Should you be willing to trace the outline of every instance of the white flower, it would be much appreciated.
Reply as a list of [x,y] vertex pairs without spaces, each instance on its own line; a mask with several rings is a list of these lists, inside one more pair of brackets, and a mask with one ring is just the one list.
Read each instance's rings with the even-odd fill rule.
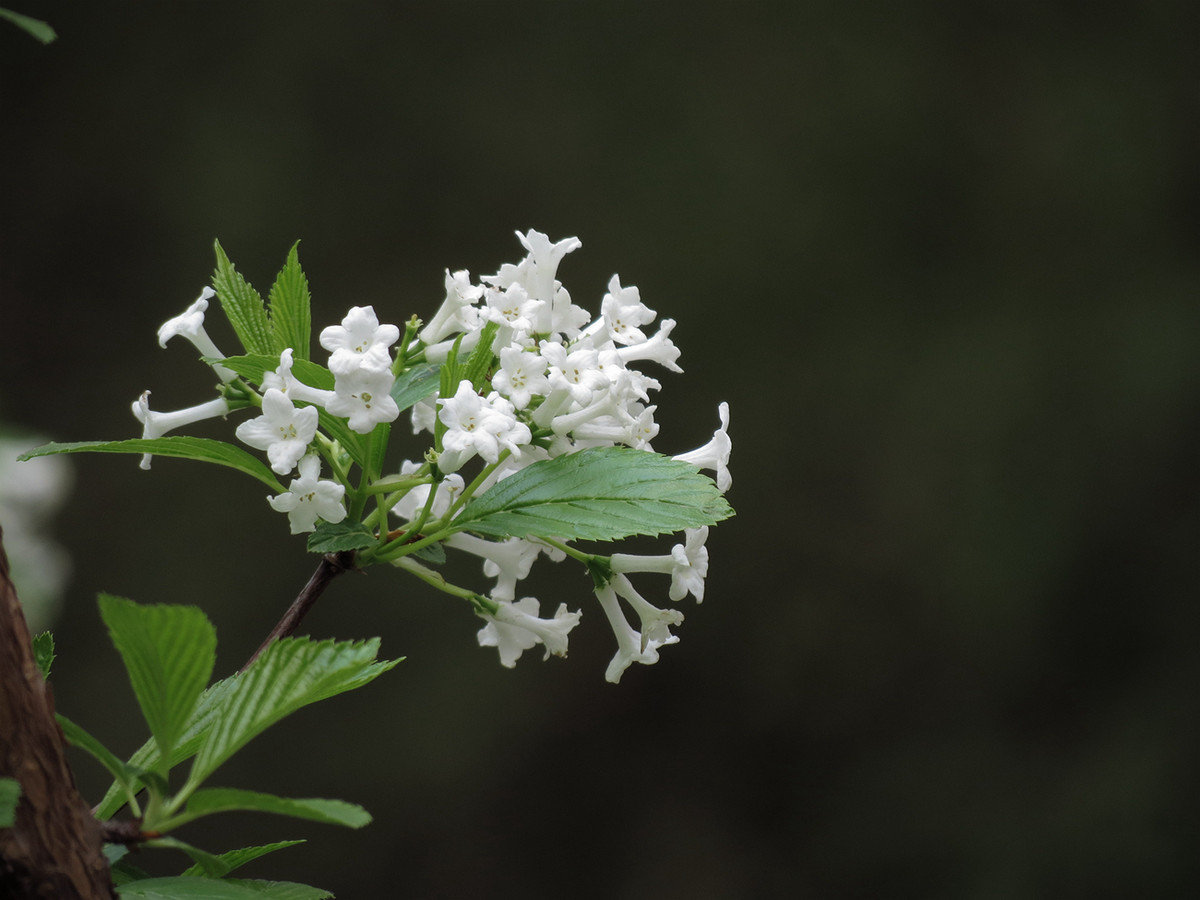
[[438,417],[448,429],[443,438],[443,451],[438,460],[438,468],[444,472],[454,472],[476,453],[489,463],[497,462],[502,448],[516,452],[519,444],[528,444],[532,437],[528,426],[514,418],[514,405],[494,391],[485,400],[475,392],[469,380],[462,380],[453,399],[438,399],[441,406]]
[[514,603],[501,601],[495,615],[479,615],[488,622],[477,634],[479,645],[497,647],[502,665],[511,669],[523,652],[541,642],[546,648],[544,659],[548,659],[550,655],[565,656],[568,648],[568,633],[579,623],[581,612],[568,612],[565,603],[561,603],[552,619],[538,618],[539,604],[535,598],[527,597]]
[[[197,299],[181,314],[165,322],[158,330],[158,343],[165,348],[168,340],[176,336],[183,336],[193,344],[203,357],[220,359],[225,357],[207,334],[203,324],[209,300],[216,295],[212,288],[205,287]],[[212,365],[222,382],[228,382],[237,377],[233,371],[218,364]]]
[[314,438],[318,425],[318,410],[310,406],[297,409],[289,398],[280,390],[271,388],[264,393],[262,403],[262,416],[240,423],[235,432],[236,436],[248,445],[266,451],[272,470],[281,475],[290,473],[307,450],[308,445]]
[[488,320],[510,328],[514,334],[524,335],[530,333],[534,327],[534,321],[545,302],[530,297],[521,284],[515,283],[510,285],[502,292],[495,290],[488,290],[486,298],[486,309],[480,310]]
[[[133,414],[143,425],[143,439],[152,439],[160,437],[174,429],[210,418],[226,415],[229,411],[228,403],[221,397],[196,406],[172,412],[159,412],[151,410],[149,406],[150,391],[145,391],[132,405]],[[150,470],[152,454],[144,454],[139,467],[145,470]]]
[[[430,509],[430,516],[441,517],[458,498],[465,486],[464,480],[457,473],[446,476],[437,486],[435,497]],[[427,502],[431,485],[421,484],[410,489],[392,508],[392,512],[410,521],[416,518]],[[411,475],[421,468],[421,464],[406,459],[401,466],[400,475]]]
[[298,380],[292,373],[293,361],[293,350],[289,348],[282,351],[280,358],[280,364],[274,372],[264,373],[262,384],[263,389],[277,389],[288,396],[294,402],[307,402],[323,407],[334,396],[334,392],[312,387]]
[[674,459],[692,464],[702,469],[714,470],[716,474],[716,482],[719,490],[724,493],[731,487],[732,479],[727,465],[731,454],[731,440],[727,433],[729,422],[729,407],[725,401],[719,405],[720,428],[714,432],[711,440],[701,447],[689,452],[675,456]]
[[465,270],[456,271],[452,275],[447,268],[445,276],[446,298],[434,316],[418,335],[425,344],[435,344],[455,332],[473,330],[479,326],[479,311],[472,306],[483,296],[483,288],[470,283],[469,272]]
[[701,603],[704,595],[704,580],[707,574],[709,557],[705,544],[709,529],[705,527],[685,530],[685,543],[673,546],[670,554],[653,556],[622,554],[613,554],[611,558],[612,570],[617,573],[633,573],[640,572],[670,574],[672,579],[669,595],[672,601],[679,601],[689,592]]
[[610,383],[606,374],[599,369],[599,355],[589,341],[582,342],[569,351],[560,342],[543,341],[540,349],[549,366],[548,380],[553,391],[567,391],[574,402],[584,405],[590,402],[595,391],[608,389]]
[[526,409],[534,395],[543,395],[549,391],[549,382],[546,374],[547,362],[540,354],[523,350],[518,347],[505,347],[499,352],[500,368],[493,376],[492,384],[502,395],[508,397],[516,409]]
[[299,461],[299,477],[292,481],[287,493],[267,498],[272,508],[288,514],[291,534],[295,534],[314,531],[318,517],[332,523],[342,522],[347,512],[342,504],[345,487],[333,481],[319,480],[321,463],[318,454],[308,454]]
[[659,646],[677,641],[668,630],[670,626],[682,623],[684,616],[677,610],[666,610],[655,607],[647,601],[638,593],[625,575],[619,574],[614,579],[612,583],[616,593],[627,601],[638,616],[641,624],[640,641],[641,650],[644,652],[649,643],[653,642]]
[[613,340],[621,344],[630,344],[641,343],[647,340],[646,335],[640,330],[639,326],[652,323],[657,313],[642,304],[637,286],[622,288],[617,274],[610,279],[608,290],[602,301],[601,308],[602,317]]
[[659,331],[652,337],[641,343],[617,348],[617,353],[625,365],[634,360],[647,359],[656,362],[674,372],[683,372],[682,368],[676,364],[681,351],[671,342],[669,335],[677,323],[672,319],[664,319],[660,325]]
[[531,298],[544,301],[535,320],[533,331],[538,334],[563,334],[570,338],[575,337],[591,317],[586,311],[572,304],[569,294],[555,278],[558,266],[565,254],[581,247],[581,242],[575,237],[552,243],[546,234],[531,230],[524,235],[517,233],[518,238],[528,251],[526,258],[518,265],[505,264],[496,275],[484,277],[484,281],[502,290],[514,283],[520,283]]
[[596,589],[596,594],[612,628],[618,644],[618,650],[612,659],[606,671],[606,680],[612,683],[618,683],[625,669],[634,662],[651,666],[658,661],[658,647],[677,642],[678,638],[672,634],[662,641],[651,639],[643,641],[642,635],[631,627],[622,612],[612,584]]
[[399,339],[400,332],[397,326],[389,324],[380,325],[372,306],[351,308],[339,326],[329,326],[322,330],[319,339],[320,345],[331,352],[328,368],[336,375],[347,374],[361,367],[376,371],[390,370],[391,360],[389,347]]
[[369,434],[378,423],[394,421],[400,414],[399,407],[389,393],[395,380],[389,369],[376,370],[363,367],[351,371],[347,374],[335,374],[334,396],[326,402],[325,408],[329,413],[348,418],[349,428],[361,434]]
[[447,546],[471,553],[484,559],[483,569],[485,576],[497,578],[497,583],[489,595],[497,601],[512,601],[515,596],[515,588],[518,581],[527,577],[540,551],[539,546],[518,538],[510,538],[503,541],[490,541],[463,533],[455,533],[444,542]]

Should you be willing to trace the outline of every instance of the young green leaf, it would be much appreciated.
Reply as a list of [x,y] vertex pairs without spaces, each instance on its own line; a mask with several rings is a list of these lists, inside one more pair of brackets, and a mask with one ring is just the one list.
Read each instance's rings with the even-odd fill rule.
[[0,779],[0,828],[10,828],[14,826],[17,805],[21,794],[20,784],[14,779],[6,777]]
[[[231,873],[242,866],[275,851],[288,848],[305,842],[304,840],[287,840],[264,845],[254,846],[237,849],[222,853],[215,857],[227,866],[227,873]],[[204,877],[204,871],[198,863],[183,872],[181,876]]]
[[439,386],[441,367],[435,364],[427,364],[418,365],[397,377],[390,392],[392,398],[402,412],[408,409],[421,400],[436,392]]
[[162,757],[167,757],[182,737],[212,672],[215,661],[216,636],[213,626],[199,608],[183,606],[143,605],[102,593],[99,600],[101,615],[128,671],[134,691]]
[[397,664],[400,660],[377,662],[379,639],[358,642],[312,641],[308,639],[286,638],[274,642],[249,669],[233,678],[233,686],[224,700],[194,761],[184,793],[196,788],[237,750],[274,723],[305,706],[364,685]]
[[49,679],[53,663],[56,657],[54,639],[51,632],[45,631],[34,637],[32,644],[36,664],[44,679]]
[[310,354],[311,330],[310,293],[307,280],[298,261],[298,242],[292,246],[284,266],[279,273],[269,294],[269,312],[276,353],[292,348],[294,360],[308,360]]
[[48,23],[13,11],[5,8],[0,8],[0,18],[6,19],[19,28],[25,31],[43,44],[49,44],[57,38],[56,32]]
[[734,514],[710,478],[701,475],[695,466],[653,453],[624,447],[589,449],[532,464],[501,481],[468,503],[454,522],[455,528],[498,537],[550,536],[565,539],[612,540],[636,534],[654,535],[714,524]]
[[270,322],[260,294],[237,272],[217,240],[214,244],[217,261],[212,283],[222,307],[247,353],[271,354],[276,352]]
[[[280,366],[280,357],[277,353],[273,355],[261,354],[250,354],[211,360],[228,368],[255,385],[261,385],[265,372],[273,372]],[[300,381],[308,386],[324,390],[331,390],[334,385],[334,376],[327,368],[311,361],[298,359],[293,355],[292,374]]]
[[370,823],[372,817],[365,809],[358,805],[339,800],[315,798],[294,799],[244,790],[219,788],[198,790],[191,797],[180,819],[188,821],[216,813],[234,811],[255,811],[286,815],[327,824],[340,825],[357,829]]
[[[481,331],[478,342],[461,371],[461,379],[470,380],[475,392],[484,392],[487,385],[486,376],[494,358],[493,343],[500,326],[495,322],[489,321]],[[453,392],[444,396],[453,396]]]
[[229,872],[229,866],[219,857],[172,837],[160,837],[146,842],[146,846],[151,847],[177,849],[187,854],[202,871],[205,878],[220,879]]
[[123,900],[328,900],[334,896],[330,892],[317,888],[289,882],[275,882],[256,880],[198,878],[194,877],[167,877],[142,880],[119,886],[117,892]]
[[310,552],[326,554],[349,550],[363,549],[375,543],[378,538],[361,522],[345,523],[332,523],[321,521],[308,539],[307,548]]
[[91,441],[64,443],[48,443],[22,454],[18,459],[25,460],[48,455],[87,452],[141,454],[150,453],[158,456],[182,458],[223,465],[252,476],[278,493],[286,490],[265,464],[239,447],[213,439],[183,436],[169,436],[152,439],[132,439],[117,441]]

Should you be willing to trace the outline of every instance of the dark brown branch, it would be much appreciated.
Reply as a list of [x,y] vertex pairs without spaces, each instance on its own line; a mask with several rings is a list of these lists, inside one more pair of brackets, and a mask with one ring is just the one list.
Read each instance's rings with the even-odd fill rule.
[[343,551],[325,555],[308,582],[274,628],[259,647],[238,672],[243,672],[277,639],[291,635],[331,581],[340,574],[354,567],[355,555],[353,551]]
[[22,792],[13,829],[0,829],[0,897],[20,900],[49,897],[88,900],[110,900],[115,899],[107,862],[102,853],[101,829],[78,791],[66,759],[64,736],[54,717],[54,695],[36,665],[27,624],[10,578],[8,561],[0,541],[0,775],[18,780]]

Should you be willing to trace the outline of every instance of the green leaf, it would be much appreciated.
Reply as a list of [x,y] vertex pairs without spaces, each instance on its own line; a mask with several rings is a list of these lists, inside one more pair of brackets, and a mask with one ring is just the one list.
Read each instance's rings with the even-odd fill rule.
[[441,366],[434,364],[421,364],[400,375],[393,384],[390,394],[402,413],[406,410],[437,391],[440,378]]
[[548,536],[564,539],[612,540],[636,534],[653,535],[713,524],[734,514],[712,480],[700,474],[695,466],[653,453],[625,447],[593,448],[533,464],[503,480],[468,503],[453,523],[457,530],[468,530],[496,537]]
[[49,679],[53,663],[56,657],[54,639],[51,632],[45,631],[34,637],[32,644],[36,664],[44,679]]
[[5,8],[0,8],[0,17],[9,21],[32,36],[43,44],[48,44],[54,41],[57,36],[53,28],[43,21],[17,13]]
[[348,523],[332,523],[321,521],[308,538],[307,549],[311,552],[324,554],[365,548],[374,544],[378,539],[362,522]]
[[167,757],[182,737],[208,681],[215,663],[216,634],[214,628],[199,608],[186,606],[142,605],[103,593],[99,600],[101,615],[128,671],[134,691],[162,757]]
[[[264,845],[254,846],[232,850],[218,855],[217,859],[227,866],[227,873],[232,872],[250,862],[275,851],[297,845],[306,842],[302,840],[287,840]],[[203,868],[197,863],[183,872],[182,876],[204,877]]]
[[217,240],[214,244],[217,259],[217,263],[213,278],[213,284],[223,309],[247,353],[272,354],[275,350],[270,321],[260,295],[237,271]]
[[295,799],[244,790],[219,788],[199,790],[191,797],[187,805],[185,816],[191,819],[222,812],[237,811],[257,811],[291,816],[303,819],[355,828],[359,828],[369,824],[372,818],[362,806],[339,800],[315,798]]
[[197,787],[237,750],[274,723],[305,706],[364,685],[396,665],[399,661],[376,662],[379,639],[358,642],[312,641],[306,638],[286,638],[274,642],[247,671],[233,677],[233,687],[223,701],[203,744],[195,758],[185,791]]
[[0,828],[12,828],[15,821],[16,809],[21,793],[21,785],[14,779],[6,777],[0,779]]
[[494,358],[492,345],[499,328],[498,323],[489,320],[482,330],[477,343],[461,372],[461,379],[470,380],[476,392],[482,392],[487,384],[486,376]]
[[207,878],[183,877],[168,877],[143,880],[120,886],[117,892],[120,897],[129,900],[327,900],[334,896],[330,892],[317,888],[294,883],[233,879],[216,880]]
[[132,797],[140,788],[137,780],[142,771],[137,767],[126,764],[99,741],[80,726],[60,714],[56,714],[56,719],[66,739],[70,744],[79,748],[90,754],[102,764],[116,780],[126,796]]
[[446,554],[443,544],[437,542],[425,546],[411,553],[412,558],[413,557],[435,565],[440,565],[446,563]]
[[187,854],[200,869],[205,877],[216,879],[221,878],[230,871],[229,866],[219,857],[175,838],[169,837],[161,837],[145,843],[148,847],[177,849]]
[[33,449],[17,457],[21,461],[38,457],[58,454],[87,452],[140,454],[149,453],[160,456],[189,459],[226,466],[250,475],[277,492],[286,490],[272,472],[264,463],[240,448],[222,441],[198,437],[169,436],[152,439],[131,439],[119,441],[90,441],[66,443],[52,442]]
[[[255,385],[261,385],[265,372],[273,372],[280,366],[280,353],[270,354],[249,354],[219,359],[204,358],[206,362],[217,363],[228,368]],[[334,376],[327,368],[311,361],[297,358],[293,355],[292,374],[300,381],[309,386],[323,390],[331,390],[334,385]]]
[[269,308],[270,320],[277,353],[291,347],[294,360],[308,360],[310,355],[311,327],[310,293],[307,280],[298,261],[298,241],[291,248],[284,266],[279,273],[269,295]]

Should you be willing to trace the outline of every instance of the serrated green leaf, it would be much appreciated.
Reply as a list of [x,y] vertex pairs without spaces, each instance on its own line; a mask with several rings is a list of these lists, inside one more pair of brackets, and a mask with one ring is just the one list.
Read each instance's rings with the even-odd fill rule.
[[470,355],[460,374],[461,379],[470,380],[476,392],[482,392],[487,384],[486,376],[494,358],[493,343],[499,328],[498,322],[490,321],[483,327],[476,346]]
[[439,542],[427,545],[411,553],[412,557],[416,558],[435,565],[440,565],[446,563],[446,553],[443,545]]
[[[280,366],[280,354],[271,355],[263,354],[250,354],[211,360],[228,368],[255,385],[261,385],[265,372],[273,372]],[[293,357],[292,374],[300,381],[308,386],[324,390],[331,390],[334,385],[334,376],[327,368],[311,361],[298,359]]]
[[33,638],[32,646],[36,664],[44,679],[49,679],[53,663],[56,658],[54,638],[51,632],[46,631],[39,634]]
[[222,307],[247,353],[272,354],[275,350],[270,321],[261,297],[236,269],[225,253],[219,242],[215,240],[214,245],[217,261],[212,283]]
[[314,641],[298,638],[286,638],[272,643],[249,669],[233,678],[233,687],[225,698],[194,761],[185,792],[198,786],[235,752],[271,725],[305,706],[364,685],[394,666],[399,661],[376,662],[379,639],[357,642]]
[[180,436],[169,436],[151,439],[132,439],[117,441],[93,441],[62,443],[48,443],[22,454],[18,459],[23,460],[58,454],[89,452],[106,453],[145,454],[188,459],[230,467],[253,477],[281,494],[285,489],[272,472],[264,463],[240,448],[222,441],[198,437]]
[[205,878],[219,879],[229,872],[229,867],[220,857],[172,837],[161,837],[145,843],[149,847],[177,849],[187,854],[201,870]]
[[126,900],[328,900],[334,895],[322,889],[294,883],[255,880],[225,879],[220,880],[190,877],[169,877],[142,880],[120,886],[117,890],[118,895]]
[[17,805],[21,795],[21,786],[14,778],[0,778],[0,828],[10,828],[14,826]]
[[310,355],[311,325],[310,293],[307,279],[298,263],[298,241],[291,248],[284,266],[279,273],[269,294],[269,314],[276,351],[280,352],[291,347],[294,360],[308,360]]
[[324,554],[365,548],[374,544],[378,539],[362,522],[348,523],[332,523],[321,521],[308,538],[307,549],[311,552]]
[[198,790],[190,799],[187,805],[185,816],[191,819],[222,812],[237,811],[256,811],[290,816],[308,820],[354,828],[360,828],[370,823],[372,816],[361,806],[340,800],[316,798],[286,798],[264,793],[244,790],[219,788]]
[[654,535],[714,524],[734,514],[713,482],[692,465],[653,453],[625,447],[593,448],[533,464],[503,480],[468,503],[453,524],[458,529],[499,537],[539,536],[608,541],[636,534]]
[[[227,867],[227,873],[231,873],[242,866],[275,851],[288,848],[306,842],[302,840],[287,840],[264,845],[254,846],[237,849],[221,853],[216,857]],[[203,868],[197,863],[180,874],[183,876],[204,877]]]
[[99,599],[101,615],[126,667],[136,696],[162,757],[169,756],[181,737],[211,676],[215,661],[216,635],[212,625],[200,609],[188,606],[142,605],[114,596],[102,594]]
[[6,19],[44,44],[49,44],[57,38],[56,32],[48,23],[13,11],[5,8],[0,8],[0,18]]
[[406,410],[437,391],[439,383],[441,366],[427,363],[419,365],[403,373],[394,381],[390,394],[402,413]]

